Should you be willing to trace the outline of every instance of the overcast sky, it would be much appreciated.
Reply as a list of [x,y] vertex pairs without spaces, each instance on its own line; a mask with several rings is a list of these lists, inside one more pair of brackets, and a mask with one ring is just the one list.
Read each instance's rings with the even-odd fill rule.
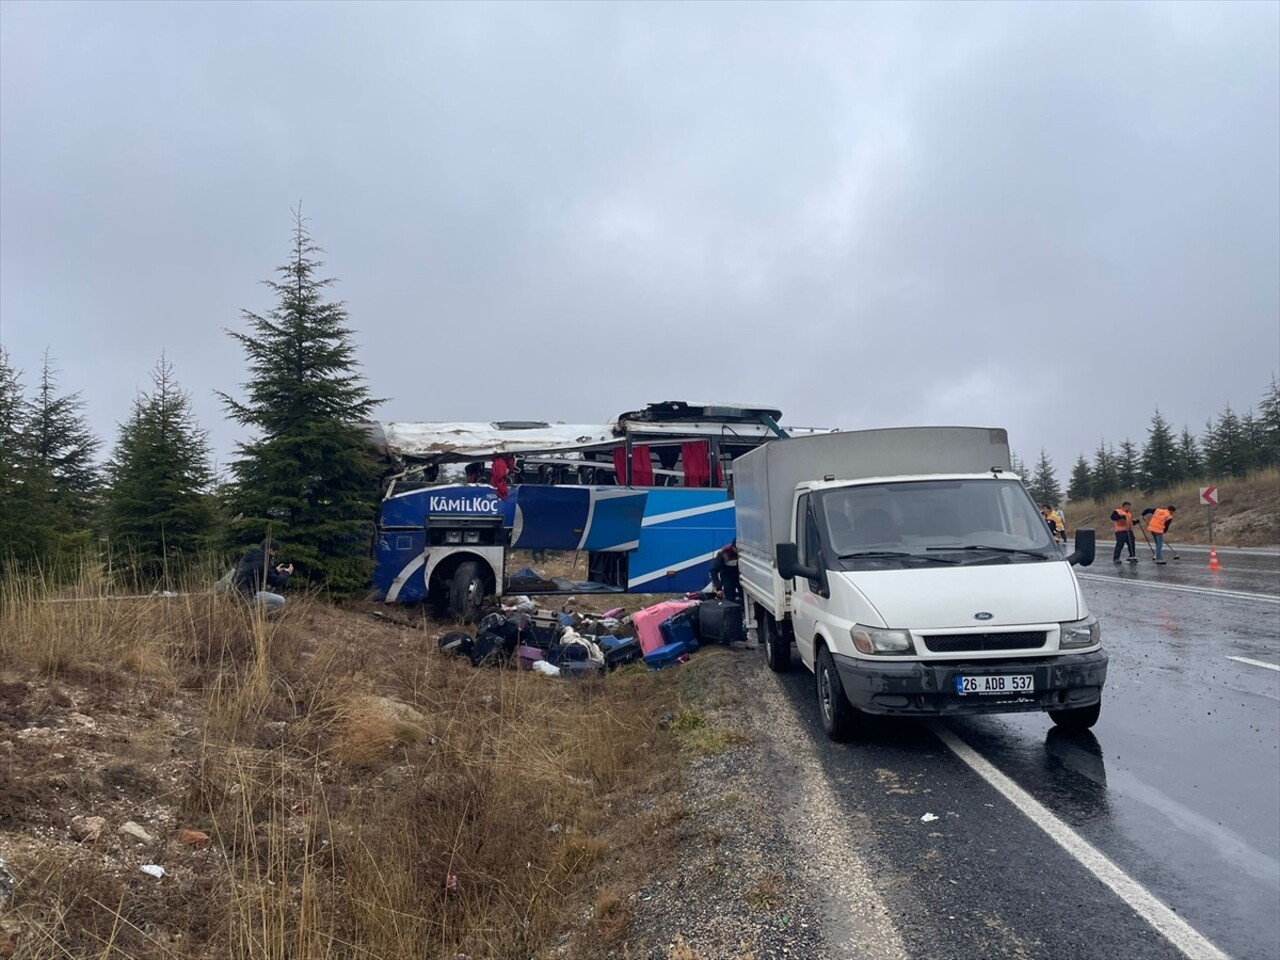
[[1250,408],[1280,369],[1280,4],[997,4],[31,3],[0,2],[0,339],[32,385],[47,346],[67,391],[82,390],[93,428],[109,442],[163,349],[224,462],[240,438],[213,392],[239,393],[244,356],[225,331],[272,304],[261,282],[288,254],[292,207],[300,200],[358,334],[360,360],[384,420],[538,419],[595,422],[655,400],[715,398],[778,405],[786,422],[847,428],[946,423],[1006,426],[1024,460],[1046,446],[1064,474],[1102,439],[1142,441],[1154,407],[1196,431],[1225,405]]

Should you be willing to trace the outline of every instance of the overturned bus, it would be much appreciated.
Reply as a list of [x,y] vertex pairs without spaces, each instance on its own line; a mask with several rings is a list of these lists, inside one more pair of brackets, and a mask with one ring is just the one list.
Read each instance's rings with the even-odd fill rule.
[[[718,550],[733,539],[732,460],[773,438],[831,431],[779,426],[780,411],[768,407],[670,401],[622,414],[605,425],[555,424],[539,421],[382,423],[374,429],[374,445],[395,469],[381,502],[374,545],[374,588],[387,603],[431,603],[467,620],[474,618],[486,596],[508,593],[674,593],[701,589],[708,583],[710,563]],[[528,569],[507,572],[509,550],[586,552],[588,580],[545,579]],[[466,465],[490,462],[506,475],[495,482],[448,480]]]

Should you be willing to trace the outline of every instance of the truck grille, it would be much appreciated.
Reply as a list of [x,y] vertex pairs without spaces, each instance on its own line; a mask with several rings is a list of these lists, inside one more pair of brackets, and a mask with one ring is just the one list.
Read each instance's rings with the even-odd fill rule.
[[1043,647],[1047,640],[1047,633],[1042,631],[948,634],[940,635],[929,635],[922,638],[927,651],[936,653],[944,653],[1025,649],[1034,649]]

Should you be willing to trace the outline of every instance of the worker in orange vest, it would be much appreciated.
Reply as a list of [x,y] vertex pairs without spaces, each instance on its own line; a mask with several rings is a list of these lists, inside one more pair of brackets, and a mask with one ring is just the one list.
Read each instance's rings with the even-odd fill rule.
[[1065,544],[1068,540],[1065,517],[1059,506],[1054,506],[1051,510],[1051,516],[1053,517],[1057,532],[1060,541]]
[[1051,534],[1052,538],[1056,541],[1061,539],[1062,531],[1052,509],[1049,505],[1045,504],[1041,508],[1042,517]]
[[1135,521],[1131,511],[1132,505],[1130,501],[1125,501],[1111,513],[1115,534],[1116,543],[1113,554],[1113,563],[1120,564],[1123,547],[1128,547],[1128,562],[1138,562],[1135,552],[1136,542],[1133,530]]
[[1165,535],[1171,525],[1176,508],[1173,504],[1166,507],[1148,508],[1141,513],[1144,518],[1149,518],[1147,522],[1147,528],[1152,534],[1155,546],[1155,564],[1165,564],[1162,555]]

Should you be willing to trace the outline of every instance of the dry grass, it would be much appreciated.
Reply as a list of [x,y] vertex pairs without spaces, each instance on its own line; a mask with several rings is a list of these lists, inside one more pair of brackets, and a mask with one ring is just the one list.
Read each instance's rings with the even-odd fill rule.
[[[659,716],[673,712],[677,692],[665,675],[624,669],[598,684],[564,683],[517,671],[479,670],[437,653],[434,632],[378,622],[361,609],[336,609],[310,599],[292,600],[281,618],[267,621],[236,600],[207,594],[115,599],[102,575],[89,569],[57,597],[48,583],[14,580],[0,586],[0,739],[12,738],[9,758],[0,755],[0,844],[19,881],[1,934],[26,958],[290,958],[529,957],[539,953],[585,904],[601,942],[617,942],[632,920],[623,861],[641,874],[662,845],[653,838],[684,814],[677,802],[635,816],[639,838],[618,831],[636,796],[669,788],[679,752],[655,747],[675,735],[659,730]],[[66,829],[72,815],[99,812],[113,821],[101,840],[77,845]],[[135,848],[113,832],[125,818],[142,821],[157,839],[147,849]],[[57,739],[60,761],[17,736],[42,724]],[[74,754],[68,718],[86,714],[98,725]],[[199,850],[180,843],[180,826],[205,831],[213,840]],[[166,867],[160,882],[138,872],[143,861]],[[592,895],[597,872],[608,863],[611,886]]]
[[775,874],[770,874],[756,883],[747,894],[748,903],[754,910],[767,911],[776,910],[781,902],[781,892],[783,884],[783,878]]
[[730,747],[748,742],[749,738],[741,731],[713,725],[705,713],[699,709],[686,708],[665,722],[666,727],[674,733],[678,742],[686,749],[702,755],[713,755],[721,753]]
[[[1214,543],[1218,545],[1251,546],[1274,546],[1280,544],[1280,469],[1272,468],[1240,479],[1217,482],[1220,505],[1214,509],[1213,523]],[[1148,506],[1173,504],[1179,507],[1170,537],[1175,543],[1208,544],[1208,517],[1204,506],[1199,505],[1199,489],[1212,481],[1194,481],[1147,496],[1139,491],[1121,492],[1106,501],[1084,501],[1066,504],[1064,508],[1069,532],[1081,527],[1097,529],[1100,539],[1111,537],[1110,513],[1121,501],[1130,500],[1140,510]]]

